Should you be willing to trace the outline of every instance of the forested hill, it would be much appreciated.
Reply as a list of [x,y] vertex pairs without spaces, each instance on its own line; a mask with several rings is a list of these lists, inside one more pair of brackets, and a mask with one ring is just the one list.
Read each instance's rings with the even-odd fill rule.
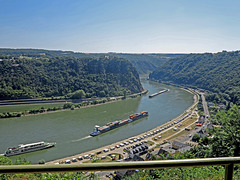
[[[174,57],[182,56],[184,54],[132,54],[116,53],[116,56],[126,59],[127,59],[136,67],[137,71],[141,74],[147,74],[155,70],[160,66],[170,59]],[[107,53],[111,55],[113,54],[109,53]]]
[[96,97],[115,96],[134,93],[142,91],[143,89],[140,82],[138,73],[129,61],[115,57],[111,58],[103,56],[97,59],[91,58],[58,57],[32,57],[12,55],[0,55],[0,99],[21,98],[50,97],[55,96],[66,96],[70,98],[91,97],[98,96]]
[[140,74],[143,74],[151,72],[171,58],[176,57],[182,56],[184,54],[137,54],[117,53],[78,53],[70,51],[60,51],[52,50],[32,49],[12,49],[0,48],[0,54],[19,55],[29,56],[34,57],[41,57],[45,56],[54,57],[61,57],[63,56],[81,58],[85,58],[89,57],[98,58],[102,56],[107,56],[123,58],[129,60],[134,66]]
[[150,78],[162,81],[167,81],[172,82],[176,84],[181,84],[193,86],[209,90],[216,93],[215,96],[219,96],[223,97],[227,101],[231,101],[236,104],[240,104],[240,51],[230,52],[223,51],[218,53],[191,54],[173,59],[170,60],[160,67],[157,70],[150,74]]

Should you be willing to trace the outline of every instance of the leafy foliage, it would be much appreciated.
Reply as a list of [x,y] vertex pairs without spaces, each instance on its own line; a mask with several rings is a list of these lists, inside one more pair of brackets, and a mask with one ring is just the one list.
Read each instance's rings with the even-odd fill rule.
[[201,137],[197,134],[196,134],[192,137],[192,141],[199,142],[200,138]]
[[200,139],[201,144],[198,146],[193,148],[189,151],[192,156],[198,158],[219,157],[221,157],[240,156],[240,106],[235,105],[227,111],[218,111],[215,117],[215,118],[211,121],[218,125],[218,127],[216,127],[212,130],[211,134],[212,134],[211,138],[204,138]]
[[[227,111],[219,111],[216,115],[215,120],[220,126],[214,128],[211,132],[212,138],[200,138],[200,145],[193,148],[181,154],[177,154],[170,156],[165,157],[165,156],[156,157],[155,160],[178,159],[187,159],[202,158],[221,157],[225,157],[240,156],[240,106],[235,105]],[[207,166],[209,167],[204,167],[196,168],[198,167],[180,168],[174,168],[143,170],[134,173],[134,175],[130,177],[125,177],[125,179],[188,179],[223,179],[225,171],[225,168],[222,166]],[[240,174],[240,167],[235,164],[234,171],[234,178],[239,180]],[[196,135],[195,139],[199,139]]]
[[[116,53],[116,57],[117,56],[121,58],[127,59],[130,61],[140,74],[146,74],[153,71],[170,59],[174,57],[178,57],[183,55],[181,54],[130,54]],[[111,54],[109,55],[115,55],[113,54],[109,53]]]
[[[182,179],[186,180],[197,179],[213,179],[217,180],[219,179],[223,179],[225,171],[225,168],[222,166],[206,166],[204,167],[196,167],[176,168],[155,169],[138,170],[140,171],[135,172],[133,176],[125,176],[124,179],[132,180],[133,179],[141,179],[145,180],[156,179],[162,180],[175,179]],[[167,157],[162,156],[160,157],[156,157],[155,161],[156,160],[160,160],[179,159],[196,158],[188,151],[187,151],[182,154],[179,154],[171,155]]]
[[156,179],[167,180],[172,179],[176,180],[181,179],[187,180],[198,179],[210,179],[214,180],[223,179],[224,177],[224,167],[198,167],[190,167],[186,168],[178,168],[162,169],[142,170],[137,172],[132,176],[126,177],[123,179],[133,180],[137,179],[148,180]]
[[139,78],[139,76],[135,68],[126,60],[115,57],[110,58],[108,57],[100,57],[99,59],[87,58],[61,57],[38,57],[40,58],[33,57],[19,56],[1,55],[0,58],[0,98],[10,99],[11,98],[28,98],[43,97],[64,96],[72,98],[92,97],[113,96],[124,95],[125,91],[128,94],[139,92],[143,90]]
[[60,57],[64,56],[66,57],[87,58],[91,57],[94,58],[98,58],[102,56],[107,56],[123,58],[129,60],[137,70],[139,74],[145,74],[151,72],[171,58],[182,56],[184,54],[137,54],[117,53],[78,53],[70,51],[56,51],[52,50],[34,49],[12,49],[0,48],[0,54],[4,54],[18,56],[23,55],[21,56],[36,57],[47,57],[45,56],[54,57]]
[[[0,174],[0,179],[6,180],[19,179],[29,180],[50,179],[48,180],[55,179],[63,180],[70,179],[93,179],[91,180],[99,179],[97,175],[92,173],[91,173],[88,175],[84,173],[80,172],[76,172],[72,173],[32,173],[26,174],[28,173],[22,174]],[[32,163],[28,161],[27,160],[22,158],[18,158],[14,164],[11,159],[7,157],[3,156],[0,156],[0,165],[28,165]],[[40,160],[43,161],[45,160]]]
[[171,59],[157,69],[157,70],[150,74],[150,78],[155,80],[172,82],[172,83],[205,89],[216,93],[212,99],[216,99],[221,100],[221,98],[234,103],[240,105],[240,51],[231,52],[227,52],[223,51],[223,52],[212,54],[213,53],[197,54],[191,54],[184,56],[178,57],[174,59]]
[[221,127],[222,128],[215,128],[214,136],[210,144],[210,156],[214,157],[235,156],[240,156],[240,107],[239,107],[235,105],[227,111],[226,112],[222,111],[219,111],[216,116],[217,121]]

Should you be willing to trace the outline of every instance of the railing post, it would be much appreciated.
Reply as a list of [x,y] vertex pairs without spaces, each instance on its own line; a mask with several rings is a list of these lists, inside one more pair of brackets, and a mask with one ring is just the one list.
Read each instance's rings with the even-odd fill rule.
[[225,168],[225,180],[232,180],[233,178],[233,163],[226,165]]

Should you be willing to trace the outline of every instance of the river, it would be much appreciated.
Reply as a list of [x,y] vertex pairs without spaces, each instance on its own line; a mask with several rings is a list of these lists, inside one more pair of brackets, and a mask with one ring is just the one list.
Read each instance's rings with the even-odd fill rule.
[[[188,108],[193,102],[193,95],[181,89],[174,87],[152,82],[142,78],[142,84],[145,89],[148,89],[150,94],[154,93],[166,88],[170,89],[170,91],[159,95],[149,100],[148,95],[132,99],[125,100],[101,105],[92,107],[79,109],[71,111],[67,111],[16,118],[4,119],[0,119],[0,153],[4,153],[7,148],[23,143],[29,143],[41,141],[56,142],[56,147],[44,150],[21,155],[21,157],[25,158],[33,163],[37,163],[41,160],[49,161],[73,155],[90,150],[122,140],[149,130],[166,122],[176,117]],[[126,118],[133,113],[139,112],[142,111],[149,111],[149,117],[139,120],[95,137],[90,137],[88,133],[92,132],[95,125],[104,125],[109,122]],[[14,160],[20,156],[15,156],[10,158]]]

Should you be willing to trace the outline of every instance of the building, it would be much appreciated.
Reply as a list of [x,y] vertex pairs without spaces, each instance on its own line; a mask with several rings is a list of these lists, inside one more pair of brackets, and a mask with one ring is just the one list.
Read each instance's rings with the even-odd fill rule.
[[200,116],[197,122],[196,121],[197,125],[198,126],[202,126],[204,124],[205,120],[205,116]]
[[183,151],[179,149],[184,149],[184,150],[189,148],[190,146],[190,148],[192,147],[187,144],[182,143],[178,141],[173,141],[172,144],[172,148],[179,151]]
[[130,160],[131,158],[132,160],[135,155],[140,156],[147,153],[148,151],[148,146],[146,144],[142,144],[142,145],[137,146],[133,148],[128,151],[129,156]]
[[160,148],[157,154],[158,155],[164,155],[162,156],[167,157],[169,153],[169,152],[162,148]]

